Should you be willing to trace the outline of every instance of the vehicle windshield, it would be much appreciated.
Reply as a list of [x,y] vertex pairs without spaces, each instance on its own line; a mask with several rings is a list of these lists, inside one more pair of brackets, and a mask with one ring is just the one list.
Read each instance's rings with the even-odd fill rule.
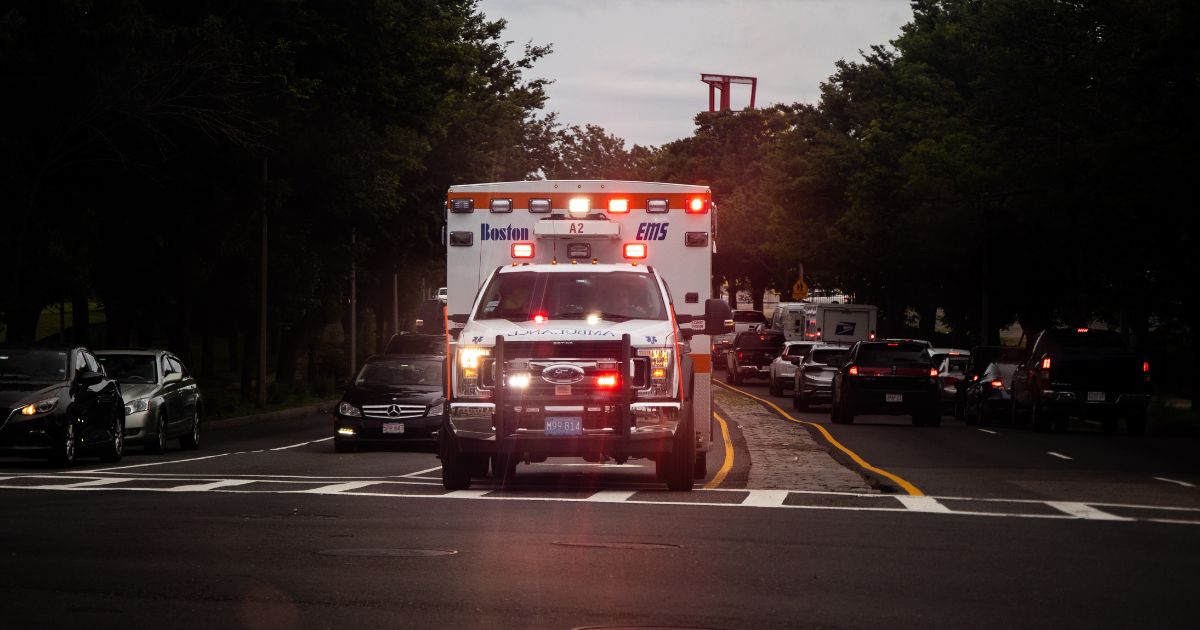
[[907,365],[930,364],[930,359],[924,345],[915,343],[889,343],[864,345],[860,350],[855,362],[863,366],[876,367],[889,367],[895,365]]
[[155,355],[98,355],[97,359],[110,377],[123,384],[152,384],[157,382],[157,363]]
[[515,272],[496,275],[488,287],[475,315],[475,319],[506,319],[516,321],[528,321],[539,315],[548,319],[574,319],[585,320],[593,316],[603,320],[622,321],[633,319],[667,320],[667,310],[654,277],[647,273],[621,272],[573,272],[553,273]]
[[788,358],[801,358],[807,356],[812,349],[813,345],[812,343],[803,343],[799,344],[790,344],[785,348],[784,355]]
[[418,386],[423,387],[438,387],[442,386],[443,361],[436,359],[389,359],[368,362],[362,369],[355,380],[354,386],[369,389],[386,389]]
[[68,353],[59,351],[12,349],[10,350],[0,350],[0,381],[45,382],[60,382],[66,380],[68,361]]
[[841,365],[845,360],[848,354],[848,350],[832,349],[825,350],[819,349],[811,352],[808,359],[811,364],[818,365]]
[[956,356],[958,357],[948,357],[946,361],[946,372],[951,373],[956,373],[960,374],[965,372],[969,359],[968,357]]
[[751,334],[744,334],[740,336],[737,342],[737,346],[741,348],[751,349],[774,348],[780,348],[784,342],[784,336],[778,333],[753,333]]
[[1072,332],[1056,333],[1050,337],[1047,349],[1051,352],[1066,348],[1073,349],[1107,350],[1124,351],[1125,345],[1119,333],[1115,331],[1101,330],[1089,330],[1085,332]]
[[766,317],[760,311],[742,310],[735,310],[733,313],[733,321],[736,323],[766,323],[767,321]]

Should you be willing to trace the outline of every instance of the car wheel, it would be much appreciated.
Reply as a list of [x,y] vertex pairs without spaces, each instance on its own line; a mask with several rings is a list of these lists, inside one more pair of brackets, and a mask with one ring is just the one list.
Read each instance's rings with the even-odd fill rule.
[[770,385],[769,387],[771,396],[775,396],[777,397],[783,395],[783,390],[782,386],[777,379],[773,377],[769,377],[770,381]]
[[925,414],[925,426],[934,427],[941,427],[942,421],[941,408],[935,405],[932,409]]
[[727,364],[726,367],[726,372],[725,379],[727,383],[732,384],[736,384],[736,370]]
[[490,457],[474,455],[469,461],[470,474],[474,478],[482,478],[487,477],[490,465]]
[[439,453],[442,465],[441,469],[443,486],[447,490],[451,491],[467,489],[471,486],[470,471],[466,465],[463,454],[459,449],[456,439],[444,424],[442,429],[439,433]]
[[67,467],[71,466],[75,463],[78,443],[73,419],[68,419],[64,432],[64,436],[55,447],[51,455],[52,462],[60,466]]
[[1030,424],[1033,430],[1041,432],[1048,431],[1051,427],[1051,419],[1050,415],[1043,405],[1035,402],[1032,406],[1030,412]]
[[515,476],[516,469],[518,462],[518,456],[514,453],[499,451],[491,456],[490,461],[493,479],[497,481],[501,486],[506,486],[511,483]]
[[1014,403],[1014,404],[1011,410],[1011,426],[1016,429],[1022,429],[1028,426],[1029,420],[1028,412],[1023,410]]
[[124,439],[124,419],[123,410],[117,410],[114,414],[109,426],[110,438],[110,442],[102,451],[100,457],[101,461],[112,463],[120,461],[123,455]]
[[698,451],[695,456],[693,471],[693,477],[697,480],[702,480],[706,478],[708,473],[707,464],[707,452],[702,451]]
[[199,448],[200,442],[200,434],[202,419],[202,408],[198,405],[193,414],[189,433],[180,437],[180,446],[186,450],[195,450]]
[[672,440],[672,451],[667,459],[668,467],[666,478],[666,484],[669,490],[679,492],[691,491],[694,487],[694,469],[696,457],[696,445],[695,434],[693,429],[694,423],[690,404],[685,402],[680,425],[677,429]]
[[354,452],[356,448],[355,444],[343,439],[339,439],[335,437],[334,440],[334,444],[335,452],[344,453]]
[[1105,434],[1115,434],[1118,429],[1118,419],[1115,417],[1106,417],[1101,420],[1102,432]]
[[154,431],[153,435],[145,435],[145,441],[144,448],[147,452],[155,454],[160,454],[164,452],[166,448],[166,420],[163,413],[159,412],[156,416],[154,422]]
[[732,376],[734,384],[739,386],[743,384],[744,378],[740,372],[739,368],[735,367]]

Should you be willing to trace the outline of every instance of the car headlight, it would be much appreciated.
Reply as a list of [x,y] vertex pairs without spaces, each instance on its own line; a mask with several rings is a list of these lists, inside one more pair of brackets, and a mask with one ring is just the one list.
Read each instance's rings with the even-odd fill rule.
[[20,413],[24,416],[34,416],[46,414],[51,412],[57,407],[58,401],[57,397],[40,401],[26,405],[20,409]]
[[337,410],[339,415],[350,417],[362,417],[362,413],[360,409],[352,404],[344,401],[342,401],[339,405]]
[[486,357],[490,356],[492,350],[488,347],[474,346],[465,346],[457,350],[455,393],[459,398],[486,398],[491,394],[481,389],[481,377],[480,370]]
[[124,414],[127,416],[137,413],[147,411],[149,406],[149,399],[145,398],[127,402],[124,406]]
[[431,407],[427,413],[427,416],[441,416],[444,412],[445,407],[444,402]]

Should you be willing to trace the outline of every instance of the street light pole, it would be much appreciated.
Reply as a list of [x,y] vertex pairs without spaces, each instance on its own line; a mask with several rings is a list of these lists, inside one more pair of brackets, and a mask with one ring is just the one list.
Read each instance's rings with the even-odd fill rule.
[[355,258],[356,236],[355,228],[352,228],[351,243],[351,260],[350,289],[350,348],[349,357],[350,361],[349,370],[350,379],[354,377],[357,365],[356,352],[357,348],[356,329],[356,307],[357,303],[356,288],[356,271]]
[[259,356],[257,398],[256,402],[259,409],[266,406],[267,344],[267,301],[268,279],[268,223],[266,195],[266,185],[268,181],[268,158],[264,157],[262,165],[262,178],[263,188],[261,206],[262,221],[261,230],[261,257],[260,278],[261,282],[259,330]]

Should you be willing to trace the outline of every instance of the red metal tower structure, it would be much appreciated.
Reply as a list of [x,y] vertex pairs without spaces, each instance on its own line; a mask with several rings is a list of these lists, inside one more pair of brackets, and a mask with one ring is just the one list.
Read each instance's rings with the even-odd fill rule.
[[715,98],[716,92],[720,90],[720,111],[730,110],[730,89],[732,84],[747,84],[751,86],[750,101],[748,109],[754,109],[757,81],[756,77],[714,74],[701,74],[701,81],[709,85],[709,112],[717,111]]

